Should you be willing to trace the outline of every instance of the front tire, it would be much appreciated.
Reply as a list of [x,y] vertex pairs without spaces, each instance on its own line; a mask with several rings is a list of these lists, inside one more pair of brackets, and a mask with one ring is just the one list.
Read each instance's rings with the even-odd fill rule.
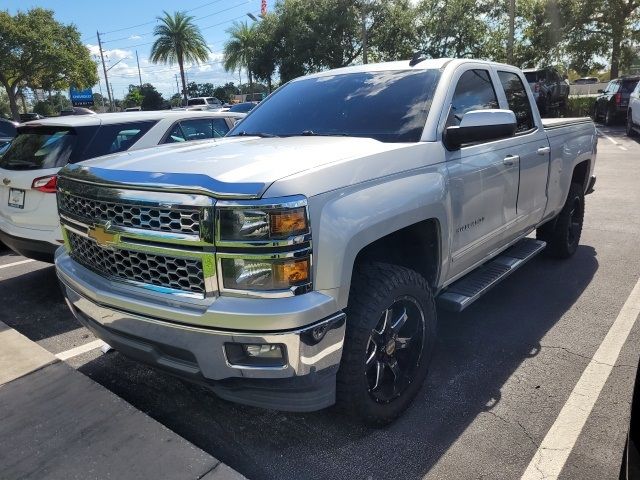
[[546,252],[552,257],[564,259],[571,257],[576,251],[579,245],[584,217],[584,192],[582,184],[572,182],[567,199],[563,208],[556,218],[537,228],[536,235],[537,239],[547,242]]
[[435,344],[436,330],[436,313],[434,299],[427,281],[415,271],[400,266],[383,263],[367,263],[357,267],[354,273],[347,312],[347,324],[343,356],[337,379],[337,404],[339,408],[371,425],[381,426],[392,422],[408,407],[417,394],[426,376]]

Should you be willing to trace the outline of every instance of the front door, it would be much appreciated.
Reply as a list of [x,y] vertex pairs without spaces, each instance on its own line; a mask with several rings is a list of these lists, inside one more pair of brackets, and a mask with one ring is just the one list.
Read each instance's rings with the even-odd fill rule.
[[[452,253],[449,274],[450,279],[457,276],[481,261],[502,243],[505,230],[516,220],[520,161],[520,149],[509,139],[462,146],[459,150],[447,152],[447,156],[452,204]],[[500,108],[494,83],[488,69],[476,68],[463,72],[459,77],[452,97],[450,110],[446,126],[457,125],[466,111]]]

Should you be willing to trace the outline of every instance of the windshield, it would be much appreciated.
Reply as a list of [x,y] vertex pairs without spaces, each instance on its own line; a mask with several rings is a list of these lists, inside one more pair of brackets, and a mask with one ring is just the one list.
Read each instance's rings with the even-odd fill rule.
[[419,140],[424,127],[440,72],[434,70],[405,70],[351,73],[300,79],[287,84],[258,105],[249,115],[230,132],[227,136],[259,134],[265,136],[330,135],[366,137],[385,142],[415,142]]

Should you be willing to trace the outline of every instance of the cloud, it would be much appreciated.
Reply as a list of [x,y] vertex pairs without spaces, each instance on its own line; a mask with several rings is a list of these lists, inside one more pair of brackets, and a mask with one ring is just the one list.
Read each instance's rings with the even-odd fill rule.
[[138,40],[142,38],[142,36],[138,35],[132,35],[127,39],[134,40]]

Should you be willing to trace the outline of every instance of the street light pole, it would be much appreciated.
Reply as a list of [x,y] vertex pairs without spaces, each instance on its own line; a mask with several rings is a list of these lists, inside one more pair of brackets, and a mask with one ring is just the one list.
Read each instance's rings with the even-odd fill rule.
[[140,87],[142,90],[142,83],[140,69],[138,56],[137,49],[136,51],[136,58],[138,70],[139,76]]
[[100,55],[102,63],[105,79],[106,86],[108,94],[109,99],[110,111],[114,110],[113,109],[113,105],[112,96],[111,92],[109,88],[109,84],[108,79],[106,66],[104,60],[103,50],[101,44],[100,34],[97,30],[97,36],[99,45]]

